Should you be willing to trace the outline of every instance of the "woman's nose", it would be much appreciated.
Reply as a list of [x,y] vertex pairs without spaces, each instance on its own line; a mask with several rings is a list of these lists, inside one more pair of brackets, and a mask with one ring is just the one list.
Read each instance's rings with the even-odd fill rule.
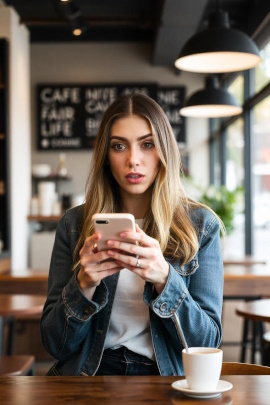
[[137,166],[140,165],[140,151],[136,148],[131,148],[130,151],[128,158],[128,161],[129,167]]

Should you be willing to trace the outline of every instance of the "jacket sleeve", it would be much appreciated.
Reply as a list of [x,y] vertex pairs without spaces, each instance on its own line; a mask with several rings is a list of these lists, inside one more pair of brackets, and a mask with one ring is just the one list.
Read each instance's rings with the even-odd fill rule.
[[73,270],[73,249],[70,236],[70,231],[68,223],[68,211],[60,221],[58,225],[52,254],[49,274],[47,299],[44,306],[41,321],[41,335],[43,343],[46,349],[51,355],[57,359],[62,359],[79,350],[82,343],[89,331],[93,315],[100,311],[107,303],[107,289],[103,281],[97,288],[91,302],[84,296],[78,284],[76,276],[78,272]]
[[177,314],[186,340],[189,347],[203,346],[218,347],[220,343],[222,334],[221,316],[223,297],[223,263],[220,245],[220,228],[219,223],[216,217],[209,213],[211,217],[205,225],[201,235],[200,246],[197,257],[198,261],[198,265],[194,268],[187,269],[182,272],[171,265],[167,282],[161,294],[156,297],[154,296],[150,284],[146,285],[144,296],[145,301],[159,318],[165,329],[170,343],[178,352],[183,347],[173,316],[174,310]]

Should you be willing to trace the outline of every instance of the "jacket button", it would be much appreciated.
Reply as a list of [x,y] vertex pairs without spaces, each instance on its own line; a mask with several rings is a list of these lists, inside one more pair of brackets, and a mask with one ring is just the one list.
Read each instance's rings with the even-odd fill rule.
[[160,307],[161,312],[162,311],[165,311],[167,307],[167,303],[165,302],[163,302]]

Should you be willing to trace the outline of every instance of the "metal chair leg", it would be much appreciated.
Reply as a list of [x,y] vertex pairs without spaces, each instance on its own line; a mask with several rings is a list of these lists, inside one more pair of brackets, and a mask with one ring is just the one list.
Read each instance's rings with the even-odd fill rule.
[[252,342],[251,349],[251,354],[250,359],[251,357],[251,363],[254,364],[255,364],[255,360],[256,344],[256,322],[254,321],[252,321],[252,340],[251,344]]
[[246,348],[248,341],[248,334],[249,320],[245,319],[244,322],[242,337],[242,347],[241,351],[240,362],[244,363],[245,362],[246,352]]

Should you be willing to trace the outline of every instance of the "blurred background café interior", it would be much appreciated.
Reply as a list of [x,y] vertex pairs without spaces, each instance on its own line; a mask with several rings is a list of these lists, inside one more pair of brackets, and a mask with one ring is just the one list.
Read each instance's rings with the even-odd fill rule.
[[[189,196],[207,204],[221,216],[227,229],[227,236],[221,238],[225,273],[232,275],[246,273],[263,275],[264,284],[270,293],[270,6],[269,0],[61,0],[7,0],[0,3],[0,294],[25,294],[46,295],[46,291],[29,285],[40,277],[45,285],[58,220],[66,209],[83,203],[86,178],[97,130],[102,114],[110,103],[122,92],[138,91],[153,97],[164,109],[173,128],[182,158],[183,173],[179,173]],[[34,355],[35,359],[35,374],[45,374],[53,360],[42,347],[39,332],[39,315],[20,314],[13,325],[12,354]],[[226,361],[238,361],[243,347],[243,320],[236,313],[236,308],[248,298],[267,298],[267,294],[254,291],[228,294],[224,300],[223,326],[224,330],[222,346]],[[3,354],[11,333],[9,321],[4,316],[3,320]],[[255,362],[262,363],[259,350],[255,350]],[[268,323],[264,323],[263,335],[267,335]]]

